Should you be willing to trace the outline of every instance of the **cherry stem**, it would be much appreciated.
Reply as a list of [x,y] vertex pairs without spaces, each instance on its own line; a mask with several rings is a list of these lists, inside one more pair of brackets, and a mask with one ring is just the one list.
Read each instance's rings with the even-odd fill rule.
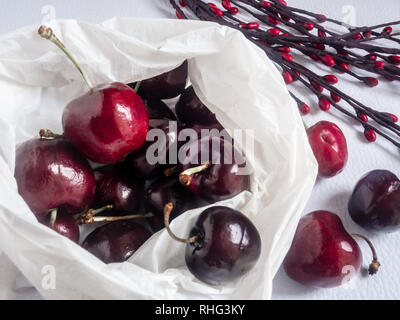
[[41,129],[39,132],[40,139],[41,138],[45,138],[60,139],[64,139],[65,137],[64,135],[56,134],[51,131],[52,130],[46,129]]
[[85,213],[82,214],[78,219],[76,223],[77,225],[82,224],[86,224],[93,220],[94,216],[104,211],[113,209],[113,205],[107,205],[97,209],[90,209]]
[[52,229],[54,229],[55,221],[56,223],[58,209],[53,209],[49,212],[50,216],[49,227]]
[[173,205],[170,201],[170,203],[167,203],[164,208],[164,221],[165,227],[168,233],[174,240],[184,243],[189,244],[197,242],[199,236],[196,236],[186,239],[181,238],[175,235],[170,228],[169,222],[170,218],[170,215],[173,209]]
[[128,220],[135,219],[146,218],[150,218],[154,216],[153,213],[147,213],[145,214],[141,214],[122,216],[101,217],[96,217],[92,216],[88,219],[82,217],[79,221],[79,224],[87,224],[103,222],[111,222]]
[[201,172],[209,168],[211,164],[209,161],[208,163],[206,163],[196,167],[190,168],[180,173],[179,178],[180,183],[186,186],[188,186],[190,185],[192,180],[192,176],[197,173]]
[[141,85],[141,81],[137,81],[134,89],[135,92],[138,92]]
[[377,257],[376,251],[371,241],[366,237],[362,235],[358,234],[352,234],[353,237],[357,237],[362,239],[366,241],[372,252],[373,258],[368,270],[370,275],[373,275],[377,273],[379,268],[381,265]]
[[163,173],[164,173],[164,176],[169,177],[176,171],[177,167],[178,166],[176,166],[169,168],[165,169]]
[[38,32],[41,37],[51,41],[54,44],[61,50],[64,52],[69,59],[74,65],[80,73],[91,91],[93,90],[93,86],[87,75],[75,59],[66,48],[65,46],[58,38],[54,33],[52,29],[43,25],[39,28]]

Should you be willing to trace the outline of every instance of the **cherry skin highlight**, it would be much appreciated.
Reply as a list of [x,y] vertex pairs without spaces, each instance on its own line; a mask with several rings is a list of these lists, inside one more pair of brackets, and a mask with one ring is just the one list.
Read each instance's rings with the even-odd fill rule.
[[32,139],[24,143],[17,148],[16,155],[15,176],[18,186],[18,192],[26,202],[35,215],[40,215],[47,214],[50,210],[58,208],[70,214],[76,214],[87,210],[92,204],[95,193],[95,180],[91,169],[88,162],[70,143],[63,139]]
[[329,178],[339,174],[345,168],[348,158],[348,154],[346,138],[338,126],[333,123],[326,121],[321,121],[308,129],[307,132],[309,142],[315,157],[318,163],[318,174],[320,177]]
[[381,232],[393,232],[400,229],[400,182],[397,176],[391,172],[386,170],[375,170],[368,173],[361,178],[356,185],[353,191],[348,204],[348,208],[350,215],[355,222],[362,227],[370,231]]
[[300,221],[298,226],[290,249],[283,263],[284,269],[288,276],[295,281],[307,286],[324,288],[328,288],[340,286],[360,269],[362,262],[362,255],[359,247],[355,240],[347,233],[340,219],[337,215],[327,211],[317,211],[304,216]]

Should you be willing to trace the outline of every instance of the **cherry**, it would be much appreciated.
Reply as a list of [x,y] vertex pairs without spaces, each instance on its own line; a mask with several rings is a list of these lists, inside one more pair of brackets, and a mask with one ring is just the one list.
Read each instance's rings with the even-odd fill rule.
[[144,197],[144,205],[147,212],[151,212],[154,216],[149,219],[148,221],[154,232],[156,232],[164,228],[164,208],[167,203],[173,203],[173,209],[171,213],[171,219],[174,219],[186,211],[196,207],[197,203],[196,197],[188,190],[183,186],[180,183],[176,177],[169,177],[157,180],[150,185],[147,190]]
[[[340,219],[336,214],[326,211],[315,211],[303,217],[300,221],[298,226],[290,249],[283,263],[284,268],[288,276],[292,279],[306,286],[328,288],[342,285],[346,280],[350,280],[360,268],[362,263],[362,255],[359,246],[345,229]],[[367,241],[373,252],[374,259],[370,266],[370,274],[376,273],[379,266],[376,255],[371,243],[364,237],[360,235],[352,235],[360,237]]]
[[200,100],[196,94],[192,86],[190,86],[184,91],[176,105],[175,110],[179,120],[187,124],[193,124],[212,125],[218,123],[215,114],[210,111]]
[[[159,99],[168,99],[176,97],[181,94],[184,90],[186,86],[188,74],[188,65],[186,60],[182,65],[168,72],[159,75],[149,79],[144,80],[140,82],[140,87],[138,91],[139,95],[144,98]],[[133,88],[136,87],[137,83],[128,84]]]
[[371,231],[386,232],[392,232],[400,229],[400,182],[397,176],[389,171],[385,170],[375,170],[368,173],[361,178],[356,185],[351,196],[348,204],[348,208],[350,215],[354,221],[362,227]]
[[224,206],[217,206],[209,208],[201,213],[190,233],[190,239],[182,239],[174,235],[169,226],[169,215],[173,207],[171,203],[165,205],[165,222],[167,230],[173,239],[182,242],[187,243],[185,257],[186,263],[189,270],[195,277],[204,282],[211,285],[220,285],[237,279],[251,270],[258,260],[261,252],[261,239],[259,233],[254,225],[245,215],[240,212]]
[[123,262],[130,258],[135,251],[151,236],[151,232],[146,229],[145,227],[138,223],[129,221],[118,221],[116,222],[112,222],[96,229],[91,233],[87,237],[82,244],[82,247],[87,250],[105,263],[110,263]]
[[150,100],[145,100],[145,103],[149,118],[150,119],[167,119],[175,121],[178,120],[173,112],[163,101],[155,99],[148,99]]
[[144,103],[138,94],[127,85],[117,82],[93,87],[85,74],[50,28],[42,26],[39,30],[39,34],[59,47],[67,55],[77,68],[90,88],[89,92],[70,102],[63,111],[62,122],[65,137],[90,160],[100,163],[112,163],[120,161],[129,153],[139,149],[145,140],[148,128],[148,115]]
[[96,192],[95,200],[97,204],[101,206],[108,205],[113,205],[114,210],[120,213],[132,213],[140,207],[144,191],[144,185],[143,181],[131,177],[124,172],[123,168],[108,166],[95,170]]
[[309,142],[315,157],[318,163],[318,176],[327,178],[332,177],[340,173],[346,165],[348,157],[348,153],[346,139],[339,127],[335,124],[327,121],[321,121],[308,129],[307,132]]
[[63,139],[45,139],[41,138],[27,141],[18,147],[16,153],[15,176],[18,186],[19,193],[26,202],[35,215],[41,215],[46,214],[51,210],[58,208],[70,214],[75,214],[87,210],[92,203],[95,193],[95,180],[91,169],[88,162],[70,143]]
[[164,119],[158,120],[150,120],[150,129],[157,129],[161,130],[165,133],[168,140],[165,145],[160,146],[160,151],[156,155],[160,156],[165,155],[164,161],[155,161],[158,163],[151,163],[148,158],[148,149],[155,144],[155,141],[146,141],[142,147],[137,151],[127,156],[124,162],[125,168],[136,177],[145,180],[150,180],[155,178],[162,174],[165,169],[170,167],[169,162],[169,150],[172,145],[177,143],[178,137],[178,130],[170,130],[170,121]]
[[195,141],[190,142],[181,148],[180,152],[183,156],[177,170],[180,174],[179,178],[181,183],[202,199],[210,202],[214,202],[232,198],[247,188],[249,183],[249,176],[243,172],[245,165],[245,161],[239,153],[228,140],[217,137],[207,136]]
[[73,215],[61,211],[57,212],[54,212],[43,217],[39,222],[47,226],[55,231],[61,235],[66,237],[75,242],[78,243],[80,234],[79,227],[76,222],[77,222]]

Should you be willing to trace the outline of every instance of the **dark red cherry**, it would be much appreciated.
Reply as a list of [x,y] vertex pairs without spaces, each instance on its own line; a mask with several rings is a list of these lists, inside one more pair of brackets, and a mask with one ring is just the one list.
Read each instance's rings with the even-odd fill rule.
[[302,284],[307,286],[327,288],[339,286],[356,274],[360,268],[362,261],[362,255],[359,246],[351,236],[346,231],[340,219],[337,215],[327,211],[317,211],[304,216],[300,221],[298,226],[290,249],[283,263],[284,268],[288,276],[294,280]]
[[385,170],[374,170],[363,176],[356,185],[351,196],[348,204],[348,208],[350,215],[354,221],[362,227],[371,231],[388,232],[396,231],[400,229],[400,182],[397,176],[389,171]]
[[175,121],[178,120],[173,112],[163,101],[155,99],[149,99],[145,101],[146,108],[149,116],[149,119],[167,119]]
[[70,214],[66,213],[61,210],[58,210],[54,224],[52,228],[50,221],[51,219],[51,214],[48,214],[41,219],[40,223],[47,226],[55,231],[61,235],[66,237],[75,242],[78,243],[80,235],[79,227],[75,218]]
[[151,236],[151,232],[147,230],[144,226],[138,223],[130,221],[118,221],[109,223],[98,228],[88,235],[82,244],[82,247],[87,250],[105,263],[110,263],[123,262],[130,258],[135,251]]
[[108,166],[110,167],[105,167],[95,170],[96,188],[96,192],[95,201],[97,206],[113,205],[113,209],[120,214],[133,214],[140,206],[144,191],[144,182],[132,177],[124,171],[122,167]]
[[237,279],[251,270],[258,260],[261,252],[261,238],[254,224],[244,215],[240,212],[227,207],[219,206],[206,209],[201,213],[190,233],[190,238],[195,237],[196,241],[192,243],[187,244],[185,258],[187,266],[190,271],[195,277],[204,282],[211,285],[220,285]]
[[15,176],[18,186],[19,193],[29,206],[33,213],[37,214],[47,214],[50,210],[58,208],[70,214],[75,214],[86,210],[91,206],[95,193],[95,180],[91,169],[88,162],[70,143],[63,139],[32,139],[24,143],[18,147],[16,153]]
[[154,232],[156,232],[164,228],[164,208],[167,203],[173,203],[173,209],[171,213],[171,221],[186,211],[195,208],[197,204],[197,199],[192,193],[183,186],[180,183],[176,176],[173,177],[162,178],[152,183],[147,190],[144,197],[144,203],[146,212],[151,212],[154,216],[148,220]]
[[[139,179],[150,180],[160,176],[165,169],[171,167],[169,159],[169,150],[172,145],[177,144],[178,137],[177,128],[173,129],[173,124],[168,120],[154,120],[150,120],[150,130],[161,130],[165,135],[166,144],[161,144],[159,149],[152,149],[150,154],[154,155],[155,159],[148,159],[149,153],[148,155],[149,148],[155,148],[155,143],[159,141],[157,137],[154,141],[146,141],[142,147],[137,151],[127,156],[124,162],[124,166],[128,171]],[[151,131],[148,133],[151,134]]]
[[200,100],[196,94],[192,86],[190,86],[184,91],[176,105],[175,110],[179,120],[187,124],[193,124],[212,125],[218,123],[215,114],[210,111]]
[[117,162],[123,159],[126,155],[139,149],[143,144],[146,138],[149,123],[148,116],[145,106],[142,100],[136,92],[126,85],[121,83],[114,83],[96,87],[91,91],[69,103],[63,113],[62,122],[65,136],[73,145],[90,159],[95,162],[108,164]]
[[180,151],[183,156],[180,160],[181,164],[179,165],[177,170],[180,174],[180,182],[184,185],[196,195],[205,200],[211,202],[215,202],[231,198],[243,191],[247,189],[249,182],[249,177],[245,169],[246,165],[245,161],[239,152],[233,146],[228,140],[215,137],[208,136],[191,142],[182,147]]
[[[146,80],[141,81],[140,87],[138,92],[140,96],[145,98],[160,99],[168,99],[176,97],[181,94],[184,90],[186,86],[188,74],[188,65],[186,60],[182,65],[170,71]],[[129,84],[132,86],[135,84]]]
[[309,142],[315,157],[318,163],[318,176],[327,178],[332,177],[342,172],[347,163],[348,157],[347,143],[344,134],[336,124],[326,121],[321,121],[308,129],[307,132]]

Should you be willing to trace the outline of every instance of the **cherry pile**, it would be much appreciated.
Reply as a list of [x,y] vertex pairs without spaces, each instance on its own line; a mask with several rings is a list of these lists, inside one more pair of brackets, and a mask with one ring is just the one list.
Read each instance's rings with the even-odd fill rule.
[[[65,53],[80,72],[88,87],[88,92],[70,102],[65,108],[62,115],[63,134],[56,134],[46,129],[40,130],[40,137],[25,142],[17,148],[15,174],[19,193],[40,222],[73,241],[79,243],[81,230],[86,224],[103,223],[83,240],[82,247],[106,263],[124,262],[156,232],[165,227],[173,239],[187,244],[185,257],[188,268],[199,280],[212,285],[217,285],[234,280],[248,272],[258,260],[261,250],[261,238],[254,224],[241,212],[222,206],[213,206],[202,212],[187,239],[176,237],[169,222],[188,210],[231,198],[248,189],[249,176],[236,174],[246,161],[242,158],[231,157],[234,161],[226,162],[223,156],[227,152],[238,153],[228,139],[201,134],[202,129],[223,129],[213,113],[200,101],[192,87],[186,88],[188,76],[188,65],[186,61],[173,70],[143,81],[127,84],[117,82],[93,86],[83,70],[50,28],[43,27],[39,29],[40,36],[51,41]],[[151,163],[146,155],[155,141],[146,141],[153,129],[165,133],[167,140],[163,147],[167,160],[175,144],[182,148],[183,161],[176,163]],[[162,100],[180,96],[175,114]],[[189,129],[195,134],[194,140],[178,141],[178,134]],[[176,125],[177,131],[170,130],[171,122]],[[209,154],[209,159],[204,162],[203,153]]]

